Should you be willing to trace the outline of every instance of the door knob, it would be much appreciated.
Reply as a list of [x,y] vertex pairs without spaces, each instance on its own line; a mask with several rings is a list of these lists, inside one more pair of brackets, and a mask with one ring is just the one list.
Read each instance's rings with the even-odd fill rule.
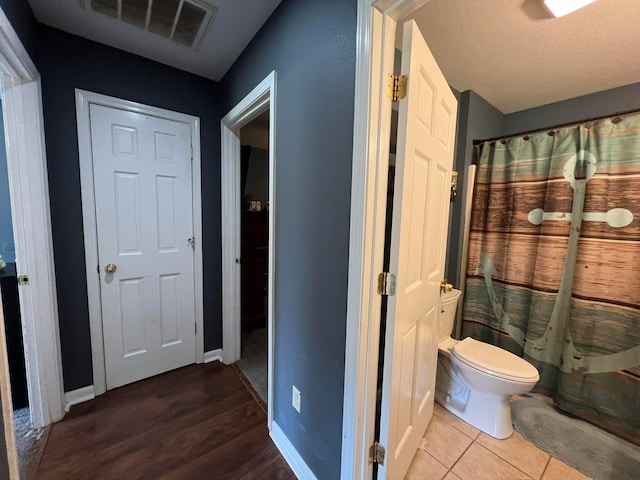
[[110,263],[104,267],[105,272],[111,274],[115,273],[117,271],[117,267],[116,264]]
[[441,293],[444,293],[452,291],[453,287],[453,285],[448,283],[446,283],[443,281],[441,281],[440,284],[440,289]]

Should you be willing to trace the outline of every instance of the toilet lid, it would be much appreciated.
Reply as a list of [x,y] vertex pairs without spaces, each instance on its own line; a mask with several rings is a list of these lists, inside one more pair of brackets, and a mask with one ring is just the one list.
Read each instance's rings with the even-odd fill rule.
[[453,356],[476,369],[487,373],[491,375],[517,381],[539,381],[539,374],[536,368],[524,359],[498,347],[468,337],[454,345],[452,352]]

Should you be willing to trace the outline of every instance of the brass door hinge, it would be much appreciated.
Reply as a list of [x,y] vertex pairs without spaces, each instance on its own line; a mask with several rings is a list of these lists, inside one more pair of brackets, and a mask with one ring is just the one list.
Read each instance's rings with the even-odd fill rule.
[[454,171],[452,171],[451,183],[450,194],[450,201],[454,201],[457,196],[458,190],[458,172]]
[[382,445],[375,441],[370,447],[369,456],[369,463],[375,463],[380,465],[384,465],[385,455],[385,449]]
[[379,295],[393,296],[396,292],[396,276],[388,272],[381,272],[378,277],[378,286],[377,291]]
[[389,74],[388,79],[388,96],[393,102],[397,102],[397,101],[406,97],[407,76],[402,75],[398,76],[398,75]]

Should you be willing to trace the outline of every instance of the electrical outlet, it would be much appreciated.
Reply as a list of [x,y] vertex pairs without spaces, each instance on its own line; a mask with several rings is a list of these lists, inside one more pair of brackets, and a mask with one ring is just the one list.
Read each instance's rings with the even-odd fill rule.
[[292,388],[292,405],[297,412],[300,413],[301,409],[301,394],[299,390],[297,389],[295,385]]

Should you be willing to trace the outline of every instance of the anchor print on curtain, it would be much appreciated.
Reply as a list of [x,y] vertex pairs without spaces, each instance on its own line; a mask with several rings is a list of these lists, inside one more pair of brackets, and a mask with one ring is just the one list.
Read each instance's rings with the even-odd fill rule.
[[479,161],[473,204],[463,312],[462,334],[499,346],[522,356],[538,368],[542,378],[534,390],[552,396],[558,407],[640,445],[640,276],[640,114],[620,118],[599,120],[588,124],[480,145],[477,150]]

